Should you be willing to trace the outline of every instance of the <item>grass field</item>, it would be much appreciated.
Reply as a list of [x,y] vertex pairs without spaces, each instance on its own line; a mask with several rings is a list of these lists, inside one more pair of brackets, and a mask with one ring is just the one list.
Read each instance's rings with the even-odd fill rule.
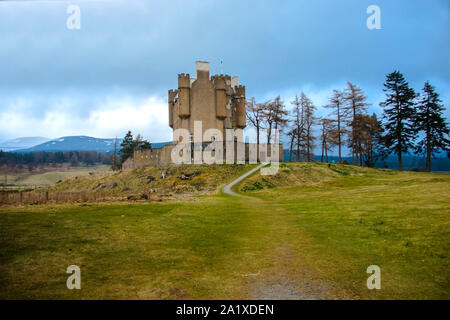
[[[253,175],[234,189],[253,198],[237,198],[222,194],[197,196],[195,201],[178,201],[151,203],[85,204],[47,206],[0,207],[0,298],[65,299],[238,299],[242,298],[261,299],[281,298],[304,299],[417,299],[450,298],[449,267],[450,175],[387,171],[339,165],[292,163],[283,165],[276,176]],[[67,290],[65,269],[72,263],[81,267],[82,290]],[[366,285],[368,265],[378,265],[381,269],[381,290],[368,290]]]
[[[82,192],[87,191],[118,198],[130,196],[137,200],[144,194],[153,199],[166,198],[190,198],[194,195],[217,193],[219,188],[227,181],[244,173],[255,165],[203,165],[202,166],[192,165],[148,167],[144,168],[112,172],[101,174],[87,175],[71,177],[56,185],[51,186],[46,189],[50,192]],[[179,178],[183,175],[193,176],[192,178],[184,180]],[[155,189],[158,191],[151,195],[147,193],[151,189]],[[164,170],[166,173],[166,178],[162,179],[161,174]]]
[[57,181],[78,176],[84,176],[90,173],[105,173],[111,171],[110,166],[106,165],[98,165],[94,166],[87,166],[73,167],[61,169],[50,170],[50,169],[43,172],[19,173],[12,173],[4,174],[0,175],[0,183],[13,184],[19,186],[46,186],[55,184]]

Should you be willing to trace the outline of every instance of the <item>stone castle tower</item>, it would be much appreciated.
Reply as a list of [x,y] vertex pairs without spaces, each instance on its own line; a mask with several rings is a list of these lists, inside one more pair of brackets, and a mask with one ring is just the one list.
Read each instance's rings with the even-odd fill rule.
[[[178,89],[168,91],[169,116],[169,126],[174,130],[181,128],[189,131],[192,136],[194,133],[194,121],[202,121],[202,136],[206,130],[213,128],[219,130],[225,138],[225,129],[238,128],[242,129],[246,127],[246,109],[245,86],[238,85],[238,77],[231,78],[229,75],[215,75],[210,78],[210,67],[209,62],[196,62],[196,78],[191,78],[189,74],[178,74]],[[174,144],[177,138],[174,136]]]
[[[209,75],[210,66],[208,62],[196,62],[196,78],[191,78],[189,74],[178,74],[178,89],[168,91],[169,125],[174,131],[172,144],[168,144],[161,147],[145,150],[134,150],[134,156],[127,159],[122,165],[123,169],[139,168],[173,164],[172,152],[179,141],[177,141],[179,137],[174,134],[176,129],[186,129],[190,134],[191,143],[194,147],[191,151],[191,159],[194,164],[195,157],[196,143],[193,138],[194,134],[194,122],[201,121],[202,125],[202,137],[208,129],[218,130],[222,135],[224,155],[228,152],[226,140],[226,129],[244,129],[246,125],[246,108],[245,87],[238,84],[238,77],[232,78],[228,75]],[[272,152],[273,146],[268,144],[266,148],[260,149],[253,143],[247,143],[234,140],[232,156],[237,164],[237,149],[244,150],[242,161],[265,161]],[[278,148],[279,161],[282,161],[282,144]],[[206,143],[210,144],[208,140],[202,142],[201,151]],[[217,137],[216,142],[222,141]],[[250,156],[252,150],[254,156]]]

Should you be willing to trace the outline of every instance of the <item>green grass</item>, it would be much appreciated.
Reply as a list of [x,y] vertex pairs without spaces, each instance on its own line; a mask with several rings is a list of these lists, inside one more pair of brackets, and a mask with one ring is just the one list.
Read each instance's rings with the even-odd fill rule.
[[[253,251],[256,242],[246,247],[245,243],[252,242],[251,238],[242,238],[251,222],[247,214],[234,199],[225,202],[222,196],[205,200],[182,203],[126,204],[43,207],[8,210],[2,213],[0,284],[2,288],[0,298],[145,298],[149,299],[174,298],[221,298],[229,296],[242,297],[242,276],[248,266],[236,264],[247,251]],[[65,268],[72,264],[80,265],[82,272],[82,291],[69,291],[65,286]]]
[[[257,283],[282,277],[301,287],[305,280],[312,285],[326,284],[322,298],[404,299],[449,299],[449,249],[450,175],[377,170],[336,165],[292,163],[283,165],[276,176],[253,175],[236,187],[241,193],[255,197],[242,199],[220,194],[196,197],[194,201],[178,201],[155,203],[92,204],[45,206],[0,207],[0,298],[74,299],[229,299],[254,298],[251,288]],[[81,266],[82,290],[66,289],[66,267],[73,264]],[[381,290],[368,290],[366,286],[366,268],[373,264],[381,266]]]
[[[364,298],[450,298],[449,284],[450,241],[449,225],[450,201],[450,175],[376,170],[334,165],[329,168],[321,164],[295,164],[284,166],[293,169],[288,173],[282,171],[276,176],[265,178],[255,175],[243,183],[239,188],[244,191],[247,185],[268,181],[272,184],[261,190],[246,193],[272,203],[283,209],[286,219],[290,219],[295,229],[300,230],[314,245],[308,254],[314,266],[331,282],[337,283],[351,295]],[[371,264],[380,265],[382,272],[382,290],[370,292],[361,285],[367,277],[365,270]],[[281,183],[290,179],[298,181],[292,185]]]

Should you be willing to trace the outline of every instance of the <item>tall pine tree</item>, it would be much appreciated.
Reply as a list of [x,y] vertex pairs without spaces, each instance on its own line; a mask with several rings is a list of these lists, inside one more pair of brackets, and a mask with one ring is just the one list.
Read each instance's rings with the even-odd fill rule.
[[121,147],[120,152],[119,150],[121,157],[121,163],[122,163],[130,157],[132,157],[134,152],[133,137],[131,131],[128,131],[120,145]]
[[416,133],[424,132],[423,138],[419,140],[416,146],[416,153],[422,154],[426,153],[426,169],[429,173],[431,170],[431,158],[434,153],[441,151],[450,151],[449,129],[442,115],[444,107],[438,93],[436,92],[434,87],[427,81],[423,87],[421,96],[418,104],[415,125]]
[[383,90],[386,94],[386,100],[379,105],[383,108],[383,117],[385,121],[385,129],[386,133],[384,140],[388,152],[396,154],[398,158],[398,169],[402,171],[402,153],[408,153],[409,149],[414,148],[415,129],[413,125],[415,117],[414,103],[416,96],[414,91],[409,85],[402,74],[398,70],[387,75]]

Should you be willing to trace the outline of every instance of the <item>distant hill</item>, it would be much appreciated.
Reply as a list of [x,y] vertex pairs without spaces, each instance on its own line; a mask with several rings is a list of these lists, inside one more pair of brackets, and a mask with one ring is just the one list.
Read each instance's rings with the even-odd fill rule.
[[35,146],[26,149],[18,150],[18,152],[40,152],[44,151],[49,152],[74,151],[85,151],[108,152],[112,152],[114,148],[114,139],[103,139],[86,136],[67,136],[56,139],[51,140]]
[[20,137],[22,138],[18,138],[2,142],[0,142],[0,150],[8,152],[15,151],[22,149],[30,148],[35,146],[46,142],[50,140],[50,139],[43,137]]
[[[47,141],[29,148],[25,148],[18,150],[13,150],[21,153],[40,152],[53,152],[76,151],[93,151],[101,153],[112,153],[114,150],[114,143],[115,139],[108,139],[98,138],[86,136],[67,136]],[[152,143],[152,148],[159,148],[166,144],[170,144],[173,142],[163,142],[161,143]],[[118,148],[120,148],[120,144],[121,140],[118,138]]]

